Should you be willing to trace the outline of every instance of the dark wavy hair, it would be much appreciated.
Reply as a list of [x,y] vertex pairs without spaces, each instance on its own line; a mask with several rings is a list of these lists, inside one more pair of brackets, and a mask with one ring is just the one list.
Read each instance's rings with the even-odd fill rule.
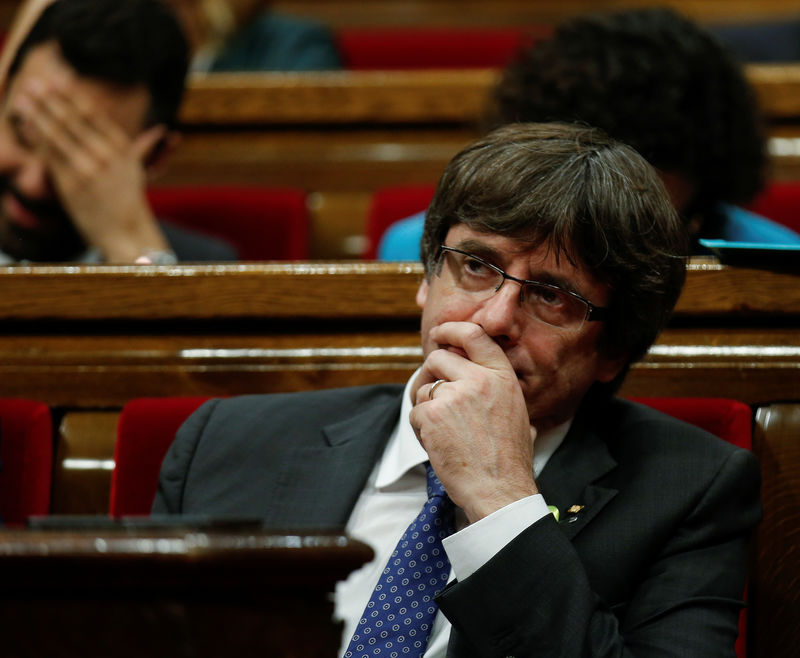
[[182,98],[189,61],[188,42],[175,16],[167,6],[158,0],[58,0],[45,8],[17,51],[9,69],[9,80],[17,73],[29,52],[38,45],[50,42],[57,43],[65,60],[81,75],[125,88],[144,86],[150,93],[151,103],[146,121],[148,125],[163,123],[170,127],[174,125]]
[[713,233],[719,217],[716,208],[720,202],[741,203],[751,200],[764,183],[766,157],[763,131],[755,97],[736,58],[713,36],[689,20],[668,9],[645,9],[578,17],[560,25],[552,38],[538,42],[524,51],[508,67],[495,91],[487,128],[515,121],[577,121],[601,128],[611,136],[636,148],[655,168],[680,175],[695,185],[695,196],[682,215],[700,214],[704,221],[704,233]]
[[[460,152],[447,166],[428,210],[421,244],[422,258],[427,277],[433,276],[440,248],[451,226],[461,223],[475,230],[510,237],[530,247],[545,245],[559,258],[565,258],[610,287],[610,317],[606,321],[597,346],[604,355],[627,357],[628,364],[642,357],[667,322],[685,280],[687,241],[685,230],[658,175],[638,153],[599,130],[574,124],[512,124],[499,128]],[[613,385],[621,383],[624,371]]]

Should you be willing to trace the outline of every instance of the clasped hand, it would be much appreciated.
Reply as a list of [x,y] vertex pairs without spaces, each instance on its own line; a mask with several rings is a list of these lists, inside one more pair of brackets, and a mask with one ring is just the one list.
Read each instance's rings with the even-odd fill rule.
[[[535,434],[531,427],[524,397],[514,369],[502,349],[479,325],[469,322],[447,322],[432,328],[429,337],[440,346],[428,354],[415,382],[416,396],[410,419],[413,428],[451,499],[465,511],[468,521],[472,523],[513,502],[538,492],[533,476],[533,441]],[[432,383],[439,379],[447,380],[436,388],[434,398],[430,398]]]

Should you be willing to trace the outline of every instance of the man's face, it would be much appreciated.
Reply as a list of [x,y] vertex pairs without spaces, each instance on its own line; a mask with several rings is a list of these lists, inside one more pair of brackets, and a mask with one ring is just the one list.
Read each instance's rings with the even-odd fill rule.
[[[482,301],[451,287],[434,275],[420,285],[417,302],[423,308],[421,331],[424,356],[443,346],[435,344],[429,337],[431,328],[450,321],[472,322],[480,326],[503,350],[518,378],[532,424],[540,431],[565,421],[574,414],[583,397],[595,381],[607,382],[614,378],[624,364],[624,360],[604,357],[597,352],[597,341],[603,322],[584,322],[580,329],[570,330],[554,327],[527,315],[519,305],[520,285],[507,280],[495,294]],[[474,231],[461,223],[450,228],[444,243],[483,258],[516,278],[553,283],[579,294],[598,307],[606,305],[609,298],[609,288],[562,257],[557,263],[555,256],[547,252],[546,246],[530,249],[509,238]]]
[[150,100],[149,92],[143,87],[124,89],[78,75],[64,59],[56,43],[44,43],[31,50],[10,83],[0,106],[0,249],[19,260],[54,261],[71,260],[86,247],[64,210],[52,183],[46,160],[42,155],[40,138],[19,106],[20,90],[32,80],[37,80],[47,85],[60,84],[72,98],[80,98],[97,113],[106,115],[132,137],[142,131]]

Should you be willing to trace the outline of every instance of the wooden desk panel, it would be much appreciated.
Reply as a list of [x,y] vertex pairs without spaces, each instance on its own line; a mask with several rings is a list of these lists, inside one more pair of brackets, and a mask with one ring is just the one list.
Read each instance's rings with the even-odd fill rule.
[[[132,397],[151,395],[225,395],[263,391],[294,390],[405,380],[421,360],[418,331],[419,312],[413,299],[422,274],[419,264],[332,263],[266,264],[156,267],[136,266],[24,267],[0,268],[0,396],[29,396],[62,408],[117,408]],[[694,261],[672,323],[642,363],[635,365],[624,390],[630,394],[673,395],[683,391],[713,391],[754,403],[800,396],[800,288],[796,275],[723,267],[710,261]]]
[[[195,328],[195,321],[260,320],[326,320],[349,321],[407,320],[419,317],[414,295],[424,273],[419,263],[313,262],[287,263],[268,263],[156,266],[127,265],[23,266],[0,267],[0,317],[7,322],[0,334],[12,328],[9,322],[37,322],[43,329],[48,322],[61,323],[88,320],[116,323],[131,321],[150,323],[190,321]],[[796,274],[724,266],[713,259],[696,258],[687,267],[687,282],[675,309],[675,317],[700,325],[716,317],[731,320],[752,319],[771,327],[776,316],[794,320],[800,315],[800,288]],[[125,331],[125,324],[117,324],[116,331]],[[111,333],[112,323],[102,332]]]
[[[334,28],[360,26],[417,27],[424,26],[457,27],[516,26],[526,24],[556,23],[565,18],[590,11],[614,10],[655,4],[649,0],[514,0],[371,0],[367,3],[356,0],[274,0],[270,6],[276,10],[321,21]],[[740,22],[796,15],[796,0],[667,0],[658,4],[671,6],[700,22]],[[7,29],[21,0],[0,0],[0,27]]]
[[749,588],[751,605],[748,621],[749,642],[747,654],[753,658],[789,658],[795,656],[800,645],[800,628],[797,623],[800,618],[800,562],[797,555],[800,544],[800,404],[784,404],[767,405],[756,410],[754,437],[754,451],[760,460],[762,472],[762,500],[764,515],[755,539]]
[[275,0],[271,6],[286,12],[319,20],[335,28],[353,26],[405,26],[477,27],[554,23],[569,17],[593,11],[608,11],[652,5],[668,5],[700,22],[740,22],[796,15],[797,7],[793,0],[668,0],[656,3],[648,0],[515,0],[372,0],[368,3],[351,0]]
[[[133,333],[116,336],[42,336],[26,340],[19,336],[0,335],[0,396],[27,395],[57,407],[74,408],[118,407],[132,397],[183,395],[225,395],[312,389],[390,382],[404,382],[422,359],[416,325],[409,322],[406,332],[384,330],[371,333],[354,330],[337,335],[294,332],[290,328],[273,327],[273,331],[287,330],[287,334],[198,335],[180,334],[164,337]],[[800,399],[800,334],[796,328],[768,331],[750,328],[724,330],[680,329],[666,331],[642,362],[635,364],[622,390],[629,395],[706,395],[711,389],[716,394],[755,403],[779,399]]]
[[[400,124],[414,125],[459,123],[475,124],[480,122],[492,89],[501,77],[501,72],[496,69],[365,71],[194,74],[190,79],[180,114],[180,121],[188,126],[258,126],[316,125],[327,126],[369,124],[387,125]],[[747,64],[745,71],[759,98],[762,109],[768,122],[800,119],[800,98],[796,93],[800,83],[800,63],[781,64]]]
[[[487,94],[499,78],[499,71],[491,69],[468,70],[384,71],[347,71],[291,73],[238,73],[196,74],[192,77],[180,115],[181,121],[188,125],[298,125],[313,124],[329,126],[365,123],[385,125],[435,123],[439,124],[472,122],[484,112]],[[783,78],[783,85],[792,80]]]
[[16,657],[156,657],[195,656],[199,658],[226,656],[291,658],[336,656],[341,631],[332,621],[333,606],[330,595],[336,583],[372,557],[372,550],[362,543],[339,536],[308,533],[272,534],[262,530],[190,529],[117,530],[102,528],[83,531],[9,531],[0,536],[0,575],[4,583],[0,596],[0,611],[4,624],[3,655]]

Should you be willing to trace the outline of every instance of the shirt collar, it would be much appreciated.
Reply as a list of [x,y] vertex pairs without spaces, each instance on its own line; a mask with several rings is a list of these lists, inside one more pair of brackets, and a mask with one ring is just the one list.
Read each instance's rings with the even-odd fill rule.
[[[397,482],[403,475],[427,461],[428,457],[418,440],[409,420],[409,415],[413,406],[410,391],[420,369],[416,370],[409,379],[404,388],[399,419],[390,437],[380,462],[375,482],[377,488],[385,488]],[[563,441],[572,423],[572,418],[541,434],[536,438],[534,454],[534,477],[538,477],[550,457]]]
[[418,368],[408,380],[403,392],[400,415],[397,423],[389,439],[381,460],[375,483],[376,488],[386,487],[394,483],[410,470],[422,464],[428,460],[427,454],[417,439],[409,420],[409,415],[413,405],[411,398],[411,388],[419,372]]

